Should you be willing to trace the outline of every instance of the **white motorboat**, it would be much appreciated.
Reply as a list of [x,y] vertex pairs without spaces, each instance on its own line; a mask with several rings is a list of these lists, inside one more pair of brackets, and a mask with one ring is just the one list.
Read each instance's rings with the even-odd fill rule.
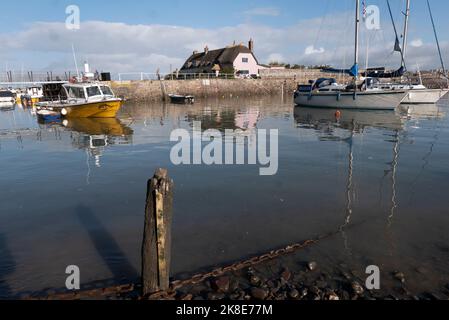
[[15,97],[14,93],[10,90],[0,90],[0,108],[5,109],[9,109],[14,107],[15,105]]

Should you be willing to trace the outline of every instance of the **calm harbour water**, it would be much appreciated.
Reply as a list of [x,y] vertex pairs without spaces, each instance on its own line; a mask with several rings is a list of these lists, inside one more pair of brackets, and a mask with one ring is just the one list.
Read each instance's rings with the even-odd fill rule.
[[[173,275],[193,273],[208,267],[226,263],[340,229],[342,235],[319,248],[319,254],[328,258],[330,263],[351,262],[360,267],[376,264],[388,270],[404,270],[415,280],[414,287],[435,287],[449,282],[449,104],[411,107],[407,112],[369,112],[343,111],[341,120],[336,122],[333,111],[296,108],[277,97],[263,100],[245,99],[202,101],[193,106],[161,105],[125,105],[118,120],[73,120],[66,124],[40,124],[27,108],[0,112],[0,298],[52,288],[64,288],[66,266],[79,265],[83,284],[99,280],[110,280],[116,283],[136,280],[139,274],[146,182],[158,167],[166,167],[176,186],[173,232]],[[279,129],[279,170],[276,176],[259,176],[259,166],[173,166],[169,157],[173,143],[169,141],[170,132],[177,128],[190,129],[193,121],[202,120],[203,128],[232,129]],[[414,273],[419,266],[424,280]]]

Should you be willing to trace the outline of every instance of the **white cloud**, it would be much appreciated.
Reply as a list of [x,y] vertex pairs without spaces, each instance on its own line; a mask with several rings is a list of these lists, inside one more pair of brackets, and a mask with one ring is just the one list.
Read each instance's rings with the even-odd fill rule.
[[248,16],[271,16],[275,17],[280,15],[280,13],[281,13],[279,9],[274,7],[258,7],[260,8],[255,8],[245,11],[244,14]]
[[283,55],[279,53],[273,53],[268,56],[268,62],[277,62],[282,63],[286,61]]
[[413,47],[422,47],[424,44],[422,40],[423,39],[416,39],[412,41],[411,41],[410,45]]
[[[115,72],[145,72],[154,73],[159,67],[162,72],[168,72],[171,64],[173,69],[181,67],[186,58],[195,50],[202,50],[206,44],[211,49],[230,45],[233,41],[246,43],[250,38],[254,38],[256,55],[261,64],[276,60],[292,64],[296,63],[305,65],[328,64],[337,67],[347,67],[353,64],[353,37],[351,32],[353,27],[347,18],[353,13],[333,14],[323,25],[321,18],[305,20],[282,28],[250,23],[212,29],[165,25],[135,25],[97,21],[83,22],[79,31],[68,31],[63,23],[33,23],[25,30],[15,33],[0,33],[0,53],[1,61],[7,61],[11,69],[20,70],[23,63],[25,70],[44,70],[63,71],[73,69],[73,59],[70,47],[74,43],[80,64],[87,58],[94,69]],[[370,40],[370,66],[397,67],[400,63],[400,55],[391,53],[394,45],[392,35],[379,33],[379,37]],[[410,66],[420,63],[421,69],[438,67],[439,60],[435,45],[423,43],[420,47],[411,45],[407,54],[407,61]],[[445,59],[449,56],[449,43],[442,41],[441,45]],[[366,46],[367,31],[361,31],[361,48]],[[361,49],[360,63],[363,64],[365,50]]]
[[317,54],[321,54],[325,52],[325,49],[321,47],[319,49],[315,48],[312,44],[312,46],[308,46],[305,50],[304,54],[307,55]]

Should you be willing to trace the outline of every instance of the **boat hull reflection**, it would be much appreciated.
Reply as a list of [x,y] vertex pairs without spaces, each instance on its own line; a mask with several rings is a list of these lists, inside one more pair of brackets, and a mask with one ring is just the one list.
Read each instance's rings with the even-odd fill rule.
[[327,109],[321,109],[306,107],[295,107],[294,114],[295,120],[299,125],[314,126],[318,126],[321,124],[327,124],[332,123],[341,128],[350,130],[357,129],[361,129],[368,127],[396,130],[402,130],[404,125],[403,120],[395,111],[369,110],[345,110],[336,112],[335,110]]
[[133,130],[124,124],[119,120],[115,118],[73,118],[69,119],[65,119],[62,123],[64,127],[73,131],[90,135],[98,135],[123,136],[129,136],[133,134]]

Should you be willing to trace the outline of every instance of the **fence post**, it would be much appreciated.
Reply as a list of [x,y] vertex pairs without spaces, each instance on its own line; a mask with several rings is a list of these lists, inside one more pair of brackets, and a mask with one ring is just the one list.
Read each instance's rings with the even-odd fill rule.
[[171,257],[171,228],[173,211],[173,193],[174,183],[168,176],[167,169],[158,169],[155,173],[154,177],[148,181],[146,206],[145,213],[145,221],[143,242],[142,249],[142,292],[143,296],[169,289],[169,281]]

